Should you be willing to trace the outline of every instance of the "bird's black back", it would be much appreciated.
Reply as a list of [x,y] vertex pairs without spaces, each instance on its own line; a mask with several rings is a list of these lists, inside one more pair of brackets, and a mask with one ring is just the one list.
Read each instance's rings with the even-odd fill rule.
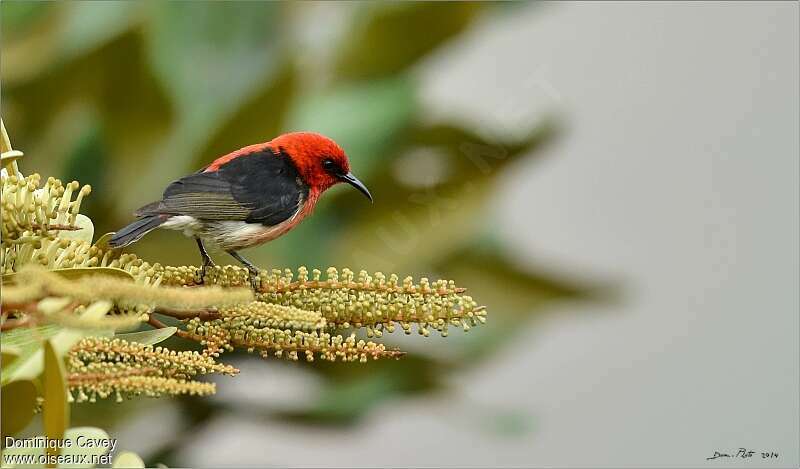
[[155,214],[186,215],[202,220],[235,220],[272,226],[287,220],[297,212],[307,198],[309,187],[304,183],[291,159],[285,154],[274,154],[269,148],[233,158],[210,172],[201,171],[172,182],[163,193],[163,200],[140,208],[135,215],[142,217]]

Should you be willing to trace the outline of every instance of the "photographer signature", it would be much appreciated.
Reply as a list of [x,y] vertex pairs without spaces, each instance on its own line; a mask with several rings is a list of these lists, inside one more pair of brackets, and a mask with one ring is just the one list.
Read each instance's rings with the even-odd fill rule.
[[718,451],[714,451],[714,453],[711,457],[707,457],[706,460],[712,460],[720,458],[728,458],[749,459],[754,457],[758,459],[758,455],[761,455],[760,459],[775,459],[779,457],[778,452],[766,451],[760,451],[750,450],[740,447],[736,452],[726,453]]

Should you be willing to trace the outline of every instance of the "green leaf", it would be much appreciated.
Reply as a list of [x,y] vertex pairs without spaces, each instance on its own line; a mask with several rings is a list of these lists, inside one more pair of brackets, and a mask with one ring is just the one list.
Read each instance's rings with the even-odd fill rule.
[[120,35],[132,27],[138,19],[135,10],[141,8],[134,2],[93,2],[89,3],[75,2],[66,10],[60,30],[59,46],[62,56],[62,60],[68,60],[74,57],[81,56]]
[[9,365],[19,358],[21,351],[18,347],[10,346],[5,345],[7,344],[0,344],[0,364],[4,367]]
[[399,73],[439,46],[446,40],[461,32],[470,24],[482,7],[479,2],[376,2],[362,5],[362,14],[356,17],[352,29],[348,32],[346,41],[341,47],[336,66],[339,75],[346,79],[372,79]]
[[[2,380],[3,384],[16,380],[25,379],[35,379],[42,373],[44,356],[42,344],[37,344],[37,348],[28,356],[18,360],[8,369],[3,369]],[[63,345],[68,344],[71,346],[78,342],[84,335],[69,329],[65,329],[52,337],[59,343]]]
[[21,355],[25,354],[25,349],[33,344],[40,346],[42,341],[56,334],[60,328],[55,325],[44,325],[42,326],[17,328],[7,331],[2,332],[0,335],[3,347],[10,346],[16,347]]
[[346,363],[320,363],[314,368],[326,377],[328,385],[323,388],[316,401],[306,409],[277,413],[282,417],[295,421],[310,423],[352,424],[382,403],[402,395],[410,395],[433,391],[441,386],[441,380],[445,373],[444,368],[430,358],[415,355],[405,357],[399,361],[372,361],[356,367]]
[[49,9],[49,5],[45,3],[33,2],[5,2],[2,7],[2,15],[0,15],[0,25],[4,32],[4,36],[11,37],[22,32],[37,21]]
[[0,397],[2,401],[2,423],[0,429],[2,429],[2,436],[13,435],[23,430],[33,418],[36,404],[37,392],[35,384],[29,380],[22,380],[20,381],[14,381],[3,386],[0,392]]
[[[12,349],[17,351],[17,358],[10,362],[5,362],[5,355],[3,358],[2,374],[0,374],[0,382],[3,384],[10,382],[17,376],[17,370],[27,363],[37,363],[39,371],[41,369],[42,357],[34,358],[34,354],[41,350],[43,341],[53,336],[59,332],[60,327],[56,325],[45,325],[34,327],[23,327],[14,329],[4,332],[0,335],[4,352],[7,347],[12,347]],[[34,379],[38,374],[38,372],[33,375],[26,379]]]
[[83,268],[70,268],[54,269],[50,271],[69,279],[77,279],[84,276],[91,275],[102,275],[116,277],[122,279],[133,281],[135,280],[132,274],[122,269],[110,267],[87,267]]
[[[62,268],[49,270],[51,272],[57,274],[65,278],[74,280],[89,275],[102,275],[111,276],[127,280],[134,281],[135,279],[132,274],[122,269],[109,267],[82,267],[78,268]],[[17,273],[13,272],[2,275],[2,282],[13,282]]]
[[128,451],[123,451],[117,455],[112,464],[112,468],[144,468],[145,466],[143,460],[136,454],[132,452]]
[[[8,368],[4,367],[0,380],[2,384],[16,380],[25,379],[35,379],[42,373],[44,360],[44,352],[42,346],[44,334],[39,333],[40,329],[45,330],[58,356],[63,357],[72,346],[85,336],[110,336],[112,332],[104,330],[82,330],[66,328],[50,325],[43,328],[32,328],[35,332],[28,336],[22,332],[15,341],[25,344],[25,348],[20,358],[13,363]],[[101,320],[111,308],[111,303],[107,301],[98,301],[87,308],[81,316],[88,320]],[[6,332],[1,335],[6,341]]]
[[[51,439],[62,439],[67,428],[69,417],[69,408],[65,366],[61,357],[56,351],[49,339],[44,346],[44,366],[43,391],[44,397],[43,412],[43,424],[45,435]],[[48,448],[48,454],[60,454],[60,448]]]
[[[46,20],[39,22],[31,30],[17,36],[8,44],[12,52],[10,60],[15,70],[11,77],[11,84],[23,81],[43,80],[49,82],[71,74],[63,69],[81,61],[125,33],[130,31],[140,18],[134,11],[140,7],[134,2],[94,2],[83,4],[76,2],[65,4],[42,4],[42,12],[36,16],[42,16]],[[5,19],[6,8],[13,4],[26,2],[7,2],[3,7],[2,19]],[[44,94],[51,90],[41,90]]]
[[149,345],[153,345],[165,340],[177,332],[177,327],[167,327],[159,329],[154,329],[145,331],[119,334],[115,334],[114,337],[120,339],[130,342],[134,342]]
[[[243,93],[262,85],[267,74],[273,71],[276,64],[275,56],[279,44],[275,39],[274,31],[280,27],[278,15],[280,4],[252,2],[233,4],[222,3],[164,2],[150,5],[147,49],[154,69],[180,109],[185,112],[214,111],[217,106],[229,104],[240,99]],[[218,119],[218,115],[204,117]],[[198,73],[204,77],[197,80]]]

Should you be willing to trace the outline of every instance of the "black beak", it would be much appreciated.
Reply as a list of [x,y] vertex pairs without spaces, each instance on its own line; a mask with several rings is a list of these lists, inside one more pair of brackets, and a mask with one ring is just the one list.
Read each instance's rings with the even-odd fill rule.
[[365,185],[351,173],[347,172],[349,173],[340,176],[340,180],[349,184],[355,188],[367,197],[373,203],[373,199],[369,191]]

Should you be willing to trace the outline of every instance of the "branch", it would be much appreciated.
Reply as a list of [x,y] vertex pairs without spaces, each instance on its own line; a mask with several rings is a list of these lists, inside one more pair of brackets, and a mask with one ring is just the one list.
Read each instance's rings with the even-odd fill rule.
[[203,321],[207,321],[217,319],[220,317],[219,311],[215,309],[182,310],[172,308],[160,307],[156,307],[154,312],[180,320],[198,318]]
[[[182,329],[178,328],[176,332],[176,335],[182,338],[190,340],[199,341],[203,339]],[[168,326],[153,316],[153,314],[150,314],[148,320],[148,324],[157,329],[167,328]]]
[[453,292],[449,292],[442,290],[433,290],[417,292],[413,292],[401,286],[395,286],[385,285],[381,286],[369,285],[365,285],[355,282],[347,282],[339,281],[335,282],[328,280],[308,280],[304,281],[295,281],[290,283],[277,286],[273,286],[267,285],[260,288],[258,293],[288,293],[302,288],[309,289],[348,289],[354,291],[371,291],[402,294],[417,293],[442,296],[452,293],[461,294],[465,293],[468,289],[461,287],[456,287]]
[[57,231],[75,231],[83,229],[82,227],[72,225],[56,224],[44,225],[36,223],[32,223],[28,226],[33,229],[41,229]]

